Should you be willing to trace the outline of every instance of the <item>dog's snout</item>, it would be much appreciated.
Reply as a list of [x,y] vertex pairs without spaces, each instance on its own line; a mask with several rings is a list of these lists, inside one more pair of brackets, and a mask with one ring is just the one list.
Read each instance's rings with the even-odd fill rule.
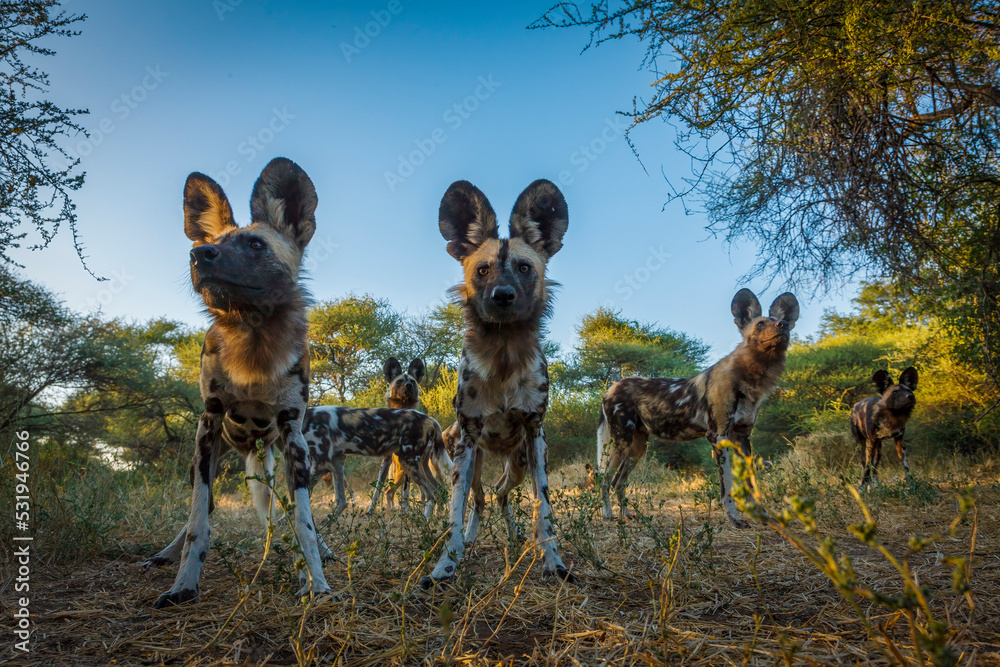
[[205,264],[210,263],[217,259],[220,254],[219,250],[216,246],[208,244],[193,248],[190,252],[190,260],[192,264]]
[[508,306],[512,304],[515,298],[515,291],[513,287],[509,286],[498,286],[493,289],[491,296],[492,300],[499,306]]

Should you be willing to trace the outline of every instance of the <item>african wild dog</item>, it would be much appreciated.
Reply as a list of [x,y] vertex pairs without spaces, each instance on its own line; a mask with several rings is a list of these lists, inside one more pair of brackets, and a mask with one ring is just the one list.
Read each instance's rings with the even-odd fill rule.
[[[425,369],[423,361],[418,358],[413,359],[405,372],[397,359],[391,356],[386,362],[383,369],[384,376],[388,385],[386,400],[388,407],[399,409],[416,409],[419,402],[419,384],[424,377]],[[401,489],[401,503],[405,505],[408,499],[410,479],[398,462],[398,458],[394,455],[383,461],[376,484],[376,495],[384,486],[387,478],[391,478],[392,482],[386,490],[386,502],[389,507],[393,506],[396,489]],[[431,454],[430,463],[431,471],[439,482],[444,483],[450,470],[451,460],[442,442],[441,447],[435,447]]]
[[[309,498],[309,454],[300,428],[308,400],[309,354],[306,338],[306,312],[308,296],[298,280],[303,253],[315,230],[316,192],[312,182],[299,165],[278,157],[267,165],[254,185],[251,200],[251,225],[241,228],[236,225],[230,204],[218,183],[198,172],[187,177],[184,193],[185,232],[194,245],[190,253],[191,280],[212,319],[201,353],[200,388],[206,409],[199,419],[191,476],[193,489],[190,519],[171,544],[144,563],[145,568],[181,561],[173,587],[158,598],[155,607],[175,605],[197,598],[201,570],[209,549],[209,515],[213,509],[212,486],[220,457],[232,447],[245,459],[247,477],[269,478],[273,475],[275,443],[283,449],[290,495],[295,503],[294,529],[304,556],[305,568],[300,571],[300,596],[331,593],[323,574]],[[268,483],[248,480],[261,521],[277,520],[278,515]],[[260,455],[256,444],[259,439],[265,444]]]
[[539,180],[526,187],[514,205],[509,224],[510,239],[499,239],[496,215],[483,193],[466,180],[453,183],[443,196],[439,211],[439,229],[448,242],[447,251],[464,266],[464,281],[452,290],[464,313],[466,323],[454,402],[461,437],[454,448],[450,516],[450,539],[430,576],[423,577],[419,583],[425,590],[437,582],[452,579],[466,541],[473,542],[478,532],[479,510],[472,510],[464,536],[462,528],[470,488],[479,488],[483,451],[502,457],[506,463],[496,494],[511,533],[517,533],[508,496],[531,469],[535,503],[534,542],[543,552],[543,573],[573,580],[558,554],[552,529],[547,477],[547,446],[542,425],[548,402],[548,373],[540,335],[542,324],[549,314],[552,283],[544,277],[548,260],[560,249],[568,224],[567,204],[561,192],[549,181]]
[[894,384],[891,375],[885,370],[879,370],[872,377],[880,396],[869,397],[858,402],[852,408],[850,419],[851,432],[855,440],[862,448],[863,475],[859,489],[863,490],[871,484],[877,487],[879,482],[877,469],[880,462],[882,440],[889,437],[893,438],[907,478],[909,478],[909,466],[904,437],[905,426],[916,404],[914,392],[917,386],[918,374],[916,368],[908,367],[901,374],[899,384]]
[[[415,410],[384,408],[354,408],[334,406],[318,406],[307,410],[303,431],[309,448],[313,476],[332,470],[337,504],[335,513],[339,515],[347,506],[344,461],[347,454],[375,456],[385,459],[395,455],[404,471],[418,484],[425,502],[425,514],[429,519],[439,485],[430,470],[430,460],[434,451],[444,451],[441,428],[434,419]],[[377,488],[367,513],[373,512],[378,500]]]
[[[739,445],[744,455],[750,455],[750,435],[760,406],[772,391],[783,371],[791,330],[799,316],[798,302],[792,293],[781,294],[771,305],[768,317],[762,317],[760,303],[750,290],[741,288],[732,301],[731,312],[744,339],[732,353],[693,378],[674,379],[632,377],[616,382],[603,396],[597,436],[598,467],[604,474],[601,481],[604,518],[612,518],[609,486],[615,487],[622,517],[631,515],[626,506],[625,491],[628,475],[645,452],[649,435],[667,440],[684,441],[704,436],[711,442],[719,473],[722,503],[731,522],[738,526],[744,526],[731,495],[732,486],[731,453],[716,444],[726,438]],[[611,451],[604,451],[609,442],[614,442]],[[608,458],[602,469],[602,458]]]

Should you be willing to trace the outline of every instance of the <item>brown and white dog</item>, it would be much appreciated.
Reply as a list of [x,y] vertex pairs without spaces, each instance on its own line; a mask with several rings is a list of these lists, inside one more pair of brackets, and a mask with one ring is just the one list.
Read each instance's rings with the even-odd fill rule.
[[760,406],[773,390],[784,369],[791,331],[799,316],[798,302],[792,293],[781,294],[771,305],[768,316],[763,316],[759,301],[749,289],[741,289],[732,300],[731,312],[744,339],[731,354],[692,378],[626,378],[612,385],[603,396],[597,436],[597,463],[602,472],[603,517],[612,518],[609,486],[616,489],[621,517],[629,516],[625,494],[628,475],[645,453],[650,435],[666,440],[685,441],[704,436],[711,443],[719,474],[722,503],[731,522],[738,526],[744,526],[731,495],[732,479],[729,450],[716,446],[720,440],[727,439],[739,445],[744,455],[751,454],[750,436]]
[[[251,225],[237,227],[230,204],[218,183],[198,172],[187,177],[184,193],[185,232],[194,244],[190,254],[191,281],[212,319],[201,353],[200,390],[206,408],[198,421],[195,452],[191,468],[192,502],[189,520],[171,544],[144,563],[145,568],[181,561],[173,586],[156,600],[155,607],[176,605],[197,598],[201,570],[209,552],[210,513],[213,509],[212,486],[221,455],[234,448],[244,460],[256,509],[264,523],[278,519],[271,487],[260,479],[273,479],[273,445],[282,447],[290,496],[295,504],[293,528],[306,564],[300,572],[300,596],[331,593],[321,567],[318,538],[310,506],[310,461],[301,426],[308,399],[309,353],[306,338],[307,294],[298,280],[303,253],[315,230],[316,193],[312,181],[296,163],[278,157],[267,165],[254,185],[251,200]],[[259,454],[256,441],[264,441]]]
[[520,484],[530,468],[535,502],[534,543],[543,551],[543,573],[573,580],[556,548],[547,480],[547,445],[542,425],[547,407],[549,386],[546,361],[541,344],[541,326],[550,311],[551,282],[546,279],[546,263],[562,246],[562,239],[568,227],[568,211],[563,195],[553,183],[541,179],[528,186],[516,200],[509,223],[510,239],[499,238],[496,214],[483,193],[468,181],[453,182],[444,195],[439,208],[439,230],[448,242],[448,253],[463,264],[465,280],[452,291],[464,311],[466,326],[458,369],[458,384],[454,402],[460,436],[453,453],[449,540],[430,576],[423,577],[419,583],[426,589],[439,582],[451,579],[463,554],[465,542],[474,542],[479,526],[479,511],[472,510],[465,533],[462,528],[470,489],[479,486],[483,451],[503,458],[505,466],[496,494],[512,535],[517,535],[508,493]]
[[[332,471],[337,505],[334,513],[339,515],[347,506],[344,460],[347,454],[373,456],[388,460],[395,456],[404,472],[418,485],[425,503],[425,516],[430,518],[439,485],[430,468],[431,458],[447,457],[440,427],[436,420],[415,410],[384,408],[355,408],[335,406],[317,406],[307,410],[303,432],[309,448],[313,476]],[[379,498],[377,487],[367,513],[373,512]]]
[[894,384],[891,375],[885,370],[876,371],[872,378],[880,395],[867,398],[856,403],[852,409],[850,419],[851,432],[855,440],[862,448],[863,477],[859,488],[863,490],[871,484],[877,487],[879,482],[877,469],[880,462],[882,439],[891,437],[895,441],[897,453],[902,462],[906,477],[909,478],[909,465],[904,438],[905,426],[916,404],[914,392],[917,388],[918,374],[916,368],[908,367],[901,374],[899,384]]
[[[420,390],[419,385],[424,376],[425,368],[423,361],[418,358],[413,359],[404,373],[400,363],[395,357],[391,357],[385,362],[383,373],[388,385],[386,400],[388,407],[399,409],[416,409],[419,403]],[[391,478],[392,482],[386,490],[386,502],[388,507],[393,507],[396,489],[400,490],[401,504],[406,505],[409,495],[410,479],[394,455],[382,463],[377,481],[374,499],[377,505],[378,496],[387,479]],[[431,471],[440,483],[446,483],[451,467],[451,461],[446,448],[433,450],[430,461]]]

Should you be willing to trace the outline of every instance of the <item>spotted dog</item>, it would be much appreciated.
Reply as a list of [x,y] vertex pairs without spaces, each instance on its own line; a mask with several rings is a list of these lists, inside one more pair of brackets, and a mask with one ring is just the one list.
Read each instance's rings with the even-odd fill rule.
[[[201,570],[209,552],[210,514],[214,508],[212,486],[220,457],[232,448],[245,460],[247,477],[268,478],[274,473],[273,445],[282,447],[290,495],[295,503],[293,528],[303,552],[304,569],[300,571],[300,596],[331,593],[322,570],[310,504],[310,461],[301,426],[308,398],[309,354],[306,338],[306,311],[309,297],[298,280],[303,252],[314,233],[317,198],[313,183],[299,165],[280,157],[267,164],[252,190],[250,225],[240,228],[234,221],[232,209],[219,184],[200,172],[189,175],[184,190],[185,233],[194,244],[190,254],[191,281],[212,320],[201,352],[200,391],[206,408],[198,421],[195,452],[191,468],[192,502],[189,520],[170,545],[144,563],[145,568],[181,561],[173,586],[156,600],[155,607],[176,605],[197,598]],[[278,518],[271,489],[263,482],[248,480],[255,505],[263,523]],[[257,440],[264,442],[262,453],[258,456]]]
[[[416,409],[419,402],[419,384],[424,377],[425,369],[423,361],[418,358],[413,359],[405,372],[397,359],[391,356],[384,365],[383,372],[388,385],[386,400],[388,407],[398,409]],[[394,455],[382,463],[376,486],[376,494],[384,487],[387,478],[392,478],[392,483],[386,490],[386,502],[389,507],[393,506],[396,489],[401,489],[401,504],[405,505],[409,496],[410,479],[398,462],[398,458]],[[435,447],[431,454],[430,463],[431,470],[437,480],[441,483],[445,482],[450,471],[451,461],[445,447]]]
[[760,406],[773,390],[784,369],[791,331],[799,316],[799,304],[792,293],[781,294],[771,305],[768,316],[764,318],[758,298],[748,289],[741,289],[732,300],[731,311],[743,340],[732,353],[694,377],[677,379],[632,377],[616,382],[603,396],[597,436],[597,464],[604,474],[601,481],[604,518],[612,518],[609,487],[616,489],[621,517],[629,516],[625,493],[628,475],[645,453],[650,435],[666,440],[683,441],[705,436],[712,446],[719,473],[723,505],[731,522],[737,526],[745,526],[731,497],[732,479],[729,450],[716,446],[720,440],[727,439],[739,445],[745,455],[750,455],[750,435]]
[[[316,406],[307,411],[303,430],[309,449],[313,476],[332,471],[337,502],[335,513],[339,515],[347,506],[344,461],[347,454],[374,456],[387,459],[395,455],[404,471],[419,487],[425,503],[425,515],[429,519],[439,486],[430,469],[430,461],[434,451],[444,451],[441,428],[434,419],[417,411],[386,408],[353,408],[334,406]],[[377,492],[373,497],[368,512],[372,513],[378,501]]]
[[902,462],[906,477],[909,478],[909,466],[904,437],[905,426],[916,404],[914,392],[917,388],[918,374],[916,368],[908,367],[901,373],[899,384],[894,384],[891,375],[885,370],[878,370],[872,378],[880,395],[861,400],[853,406],[850,418],[851,431],[855,440],[862,448],[863,474],[860,489],[864,490],[870,485],[877,487],[879,483],[877,469],[880,462],[882,439],[891,437],[895,441],[897,453]]
[[517,534],[508,495],[531,470],[535,503],[534,542],[543,552],[543,572],[572,580],[556,549],[547,481],[547,447],[543,427],[549,388],[546,359],[541,346],[540,330],[551,310],[550,293],[554,284],[545,277],[547,261],[560,249],[568,224],[567,204],[561,192],[550,181],[538,180],[527,187],[516,201],[509,222],[509,239],[499,239],[496,215],[483,193],[466,180],[453,183],[443,196],[439,211],[439,227],[450,255],[463,264],[464,281],[452,290],[464,313],[466,325],[459,365],[455,405],[460,440],[454,445],[449,540],[431,574],[420,579],[423,589],[452,578],[467,541],[472,543],[477,535],[481,505],[477,497],[466,531],[462,530],[470,488],[478,487],[483,451],[503,458],[505,466],[496,494],[512,534]]

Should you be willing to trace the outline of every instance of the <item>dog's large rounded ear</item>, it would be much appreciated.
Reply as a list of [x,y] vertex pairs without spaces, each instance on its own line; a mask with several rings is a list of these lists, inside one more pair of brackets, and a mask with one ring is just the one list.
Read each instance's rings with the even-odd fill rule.
[[447,252],[460,262],[470,255],[486,240],[499,238],[495,212],[485,196],[477,187],[467,181],[456,181],[447,190],[442,198],[439,209],[439,229],[442,235],[448,242]]
[[402,368],[400,362],[394,357],[390,357],[385,363],[383,369],[384,376],[387,382],[391,384],[395,378],[399,377],[402,373]]
[[218,183],[206,175],[196,172],[190,174],[185,182],[183,203],[185,218],[185,233],[195,246],[211,243],[223,233],[231,228],[236,228],[230,203]]
[[761,315],[762,309],[760,304],[757,298],[752,291],[746,288],[743,288],[737,292],[732,301],[731,306],[731,312],[734,317],[734,321],[740,331],[753,320]]
[[531,184],[519,195],[512,212],[509,226],[511,238],[520,238],[530,245],[538,252],[549,258],[562,248],[562,239],[568,228],[568,206],[563,195],[556,185],[546,179],[538,179]]
[[776,298],[770,307],[769,312],[769,316],[773,318],[786,321],[789,325],[789,329],[793,329],[799,316],[799,305],[795,296],[791,292],[786,292]]
[[311,239],[316,229],[315,213],[318,203],[318,198],[313,183],[307,174],[297,164],[286,158],[279,157],[270,161],[256,181],[251,197],[251,208],[252,220],[270,225],[303,251]]
[[418,383],[422,381],[425,371],[425,366],[423,361],[419,358],[415,358],[411,362],[406,373],[413,377]]
[[889,387],[893,385],[893,379],[887,370],[878,370],[873,374],[872,379],[879,393],[884,393]]
[[905,386],[913,391],[917,388],[918,378],[918,371],[913,367],[907,367],[902,373],[900,377],[899,384]]

